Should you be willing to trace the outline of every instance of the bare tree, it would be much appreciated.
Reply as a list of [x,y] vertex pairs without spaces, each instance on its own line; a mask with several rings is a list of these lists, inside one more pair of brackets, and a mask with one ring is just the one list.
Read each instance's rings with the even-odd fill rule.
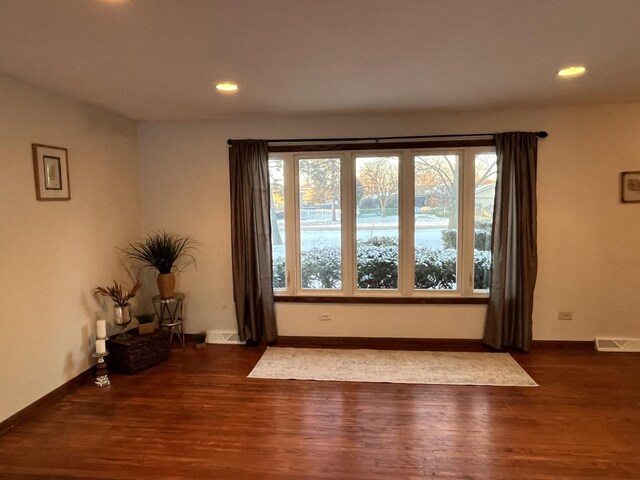
[[299,168],[301,174],[305,179],[310,188],[311,201],[315,204],[323,204],[330,203],[331,207],[331,221],[336,222],[336,208],[339,204],[340,194],[340,158],[329,158],[327,159],[303,159],[300,161]]
[[398,166],[397,162],[391,162],[388,157],[370,158],[360,169],[358,177],[363,187],[365,196],[372,196],[376,198],[380,205],[382,218],[386,216],[386,210],[391,199],[397,195],[399,185],[398,176]]
[[[497,174],[497,162],[494,154],[482,155],[483,154],[476,156],[475,183],[475,188],[477,191],[480,187],[484,186],[489,179]],[[490,182],[495,184],[495,179]]]
[[[416,178],[428,185],[432,185],[439,195],[449,197],[443,200],[443,206],[457,205],[458,192],[459,164],[457,155],[427,155],[415,157]],[[490,178],[496,174],[496,164],[495,155],[476,155],[475,186],[476,191],[485,185]],[[455,228],[457,224],[457,208],[451,208],[449,215],[449,228]]]
[[[432,155],[428,156],[420,156],[416,157],[416,176],[423,184],[444,185],[451,196],[457,190],[455,183],[457,182],[458,168],[457,156],[437,155],[439,156]],[[475,186],[476,190],[485,185],[486,181],[497,173],[497,166],[495,156],[492,154],[488,155],[476,155]]]
[[417,156],[415,159],[416,176],[431,178],[434,183],[433,189],[438,191],[440,197],[449,200],[443,202],[442,207],[448,209],[449,228],[457,228],[458,217],[456,208],[452,206],[457,205],[458,189],[458,155],[427,155],[425,156]]

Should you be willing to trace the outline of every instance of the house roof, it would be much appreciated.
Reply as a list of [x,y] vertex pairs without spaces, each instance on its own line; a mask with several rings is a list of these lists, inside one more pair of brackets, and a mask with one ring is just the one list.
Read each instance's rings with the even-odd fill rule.
[[[129,118],[143,120],[200,119],[263,114],[275,115],[478,109],[523,106],[640,102],[640,3],[636,0],[338,0],[47,0],[0,0],[0,71],[32,83],[113,110]],[[555,74],[560,67],[575,63],[587,65],[587,75],[573,80],[559,80]],[[240,91],[234,95],[218,95],[212,87],[215,82],[230,79],[239,83]]]

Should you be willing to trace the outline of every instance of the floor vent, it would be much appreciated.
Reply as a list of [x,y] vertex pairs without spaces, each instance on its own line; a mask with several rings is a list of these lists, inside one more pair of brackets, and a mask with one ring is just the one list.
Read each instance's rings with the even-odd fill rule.
[[640,352],[640,339],[620,338],[601,338],[595,337],[595,349],[599,351],[612,352]]
[[210,330],[207,333],[206,343],[215,344],[245,344],[245,342],[240,340],[238,333],[232,331]]

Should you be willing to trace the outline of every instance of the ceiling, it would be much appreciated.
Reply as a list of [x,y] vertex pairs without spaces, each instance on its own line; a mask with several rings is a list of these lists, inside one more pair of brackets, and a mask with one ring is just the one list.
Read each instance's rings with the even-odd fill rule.
[[[524,106],[640,102],[640,0],[125,0],[0,0],[0,71],[42,87],[101,106],[135,120],[190,120],[261,114],[357,113],[426,110],[452,110]],[[554,75],[560,67],[575,63],[587,65],[588,74],[575,80],[560,80]],[[228,78],[241,85],[236,95],[216,94],[212,84]]]

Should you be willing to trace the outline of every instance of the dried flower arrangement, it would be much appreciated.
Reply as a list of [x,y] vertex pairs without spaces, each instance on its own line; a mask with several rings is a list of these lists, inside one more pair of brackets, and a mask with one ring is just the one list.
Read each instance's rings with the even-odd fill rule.
[[109,287],[96,287],[94,291],[97,294],[111,298],[115,304],[122,307],[128,304],[130,299],[134,297],[143,284],[137,281],[130,291],[126,291],[121,284],[114,280],[114,285]]

